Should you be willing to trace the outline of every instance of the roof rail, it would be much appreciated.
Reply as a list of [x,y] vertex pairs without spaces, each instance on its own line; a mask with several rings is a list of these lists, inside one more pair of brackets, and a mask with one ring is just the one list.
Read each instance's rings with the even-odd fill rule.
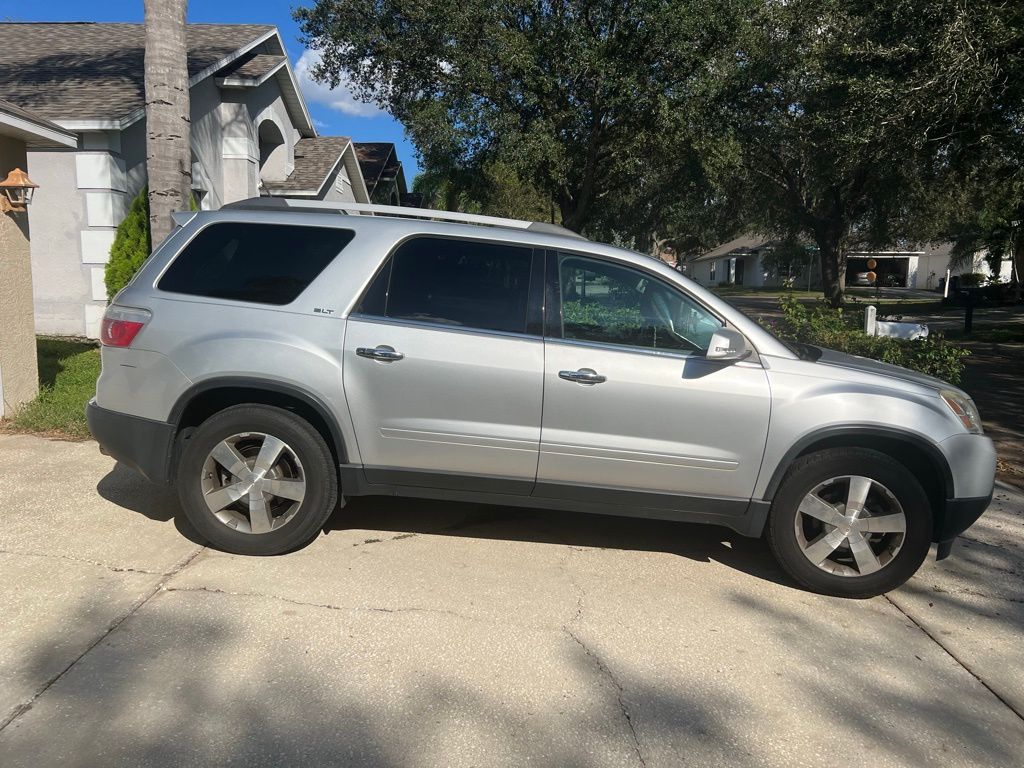
[[522,229],[586,240],[582,235],[556,224],[457,212],[444,211],[431,209],[337,201],[332,202],[272,196],[264,196],[241,200],[223,205],[221,209],[238,210],[278,210],[296,212],[328,212],[369,214],[389,217],[426,219]]

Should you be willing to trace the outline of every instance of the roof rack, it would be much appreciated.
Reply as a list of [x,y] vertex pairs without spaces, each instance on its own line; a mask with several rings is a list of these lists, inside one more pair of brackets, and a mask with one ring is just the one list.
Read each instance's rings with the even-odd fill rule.
[[333,202],[272,196],[263,196],[241,200],[223,205],[221,209],[238,210],[278,210],[294,212],[319,212],[356,213],[390,217],[426,219],[521,229],[586,240],[582,235],[557,224],[514,219],[431,209],[337,201]]

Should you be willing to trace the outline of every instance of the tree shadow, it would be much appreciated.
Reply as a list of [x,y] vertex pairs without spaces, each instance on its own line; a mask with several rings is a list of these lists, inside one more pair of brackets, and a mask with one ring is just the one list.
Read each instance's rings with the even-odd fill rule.
[[[146,766],[197,765],[281,766],[534,765],[585,768],[608,765],[788,765],[821,758],[821,748],[840,755],[845,765],[1014,764],[1013,733],[999,732],[977,709],[980,686],[958,690],[970,676],[935,652],[926,660],[903,647],[904,625],[888,617],[883,634],[871,636],[879,617],[857,627],[858,612],[874,610],[861,602],[834,623],[817,615],[821,602],[782,604],[745,593],[735,595],[723,616],[731,641],[674,657],[670,627],[599,625],[588,632],[586,614],[574,631],[523,628],[512,615],[501,625],[470,622],[456,613],[329,609],[271,598],[175,588],[173,581],[82,655],[0,734],[0,760],[6,768],[57,764]],[[42,637],[24,654],[23,674],[42,682],[74,661],[54,638]],[[77,624],[97,608],[85,601],[69,610],[66,622]],[[750,673],[774,666],[774,674],[758,681]],[[745,657],[731,657],[744,645]]]
[[[416,764],[537,764],[572,768],[635,763],[635,749],[616,686],[583,647],[559,632],[502,655],[503,632],[478,626],[472,639],[455,640],[451,633],[452,617],[371,613],[352,618],[341,612],[204,592],[170,591],[159,593],[111,632],[57,680],[0,735],[0,756],[5,768],[54,764],[147,766],[202,765],[279,766],[286,765],[383,767]],[[694,700],[688,692],[629,678],[630,700],[651,701],[664,716],[647,735],[655,739],[662,728],[681,734],[691,729],[726,734],[718,716],[728,702]],[[51,674],[71,661],[59,658],[45,637],[23,664],[27,676]],[[562,668],[562,676],[547,680],[531,661],[539,657]],[[438,666],[437,661],[453,643],[463,648],[463,657]],[[504,676],[504,686],[483,684],[490,674]],[[52,729],[55,720],[62,722],[58,735]]]
[[40,386],[44,388],[53,386],[58,376],[64,369],[66,360],[84,352],[95,349],[97,345],[90,342],[67,339],[47,337],[38,337],[37,342],[37,354]]

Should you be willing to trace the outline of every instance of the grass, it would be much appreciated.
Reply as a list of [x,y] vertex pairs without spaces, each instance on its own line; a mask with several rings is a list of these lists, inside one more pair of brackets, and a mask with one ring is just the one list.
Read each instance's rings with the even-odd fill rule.
[[100,349],[92,343],[66,339],[39,337],[37,343],[40,385],[40,391],[36,398],[22,407],[8,424],[13,430],[76,438],[87,438],[89,434],[84,411],[87,402],[95,394],[96,382],[100,372]]
[[1024,325],[1016,325],[1012,326],[975,324],[970,334],[964,333],[963,329],[949,330],[945,334],[948,339],[960,341],[970,341],[996,343],[1024,343]]

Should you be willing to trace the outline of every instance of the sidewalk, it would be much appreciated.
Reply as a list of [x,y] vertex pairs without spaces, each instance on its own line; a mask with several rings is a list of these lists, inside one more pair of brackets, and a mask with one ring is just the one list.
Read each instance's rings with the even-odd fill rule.
[[596,516],[397,499],[358,499],[334,516],[324,534],[304,550],[279,558],[242,558],[204,549],[179,521],[174,493],[148,485],[99,454],[94,443],[65,443],[0,434],[0,575],[5,585],[0,649],[0,766],[336,765],[353,766],[822,766],[1021,766],[1024,740],[1024,605],[1019,585],[1024,566],[1024,494],[1001,488],[994,506],[941,563],[929,562],[908,585],[888,597],[848,602],[796,589],[775,566],[764,544],[715,528]]

